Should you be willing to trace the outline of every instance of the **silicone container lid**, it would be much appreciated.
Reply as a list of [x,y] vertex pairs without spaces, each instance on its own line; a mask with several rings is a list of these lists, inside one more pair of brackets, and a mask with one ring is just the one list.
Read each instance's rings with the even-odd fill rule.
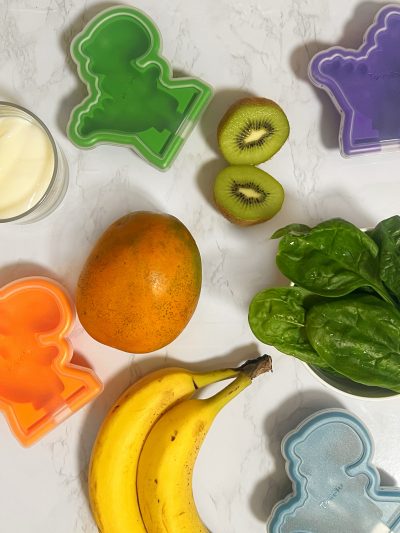
[[171,67],[161,55],[161,37],[154,23],[145,15],[136,9],[121,6],[108,9],[97,15],[71,43],[71,54],[78,67],[79,76],[87,87],[89,94],[72,112],[67,132],[70,139],[79,147],[88,148],[100,143],[111,143],[128,145],[150,163],[163,170],[169,167],[212,96],[211,88],[200,80],[189,78],[173,79]]
[[66,337],[73,326],[74,312],[68,297],[61,286],[47,278],[23,278],[7,285],[0,290],[0,408],[4,413],[15,436],[25,446],[29,446],[65,420],[69,416],[95,397],[102,389],[102,384],[92,371],[69,362],[74,352]]
[[359,153],[365,153],[400,147],[400,6],[389,5],[379,11],[373,25],[368,29],[361,47],[357,50],[334,47],[319,53],[311,60],[309,68],[309,77],[314,84],[328,92],[341,115],[341,125],[339,135],[339,144],[342,155],[347,156]]
[[379,533],[400,531],[400,488],[380,488],[378,471],[370,462],[373,455],[373,442],[368,430],[358,418],[344,410],[328,410],[317,413],[304,421],[292,432],[287,435],[282,443],[282,453],[286,460],[286,470],[292,482],[293,492],[286,499],[275,506],[267,525],[267,532],[272,533]]

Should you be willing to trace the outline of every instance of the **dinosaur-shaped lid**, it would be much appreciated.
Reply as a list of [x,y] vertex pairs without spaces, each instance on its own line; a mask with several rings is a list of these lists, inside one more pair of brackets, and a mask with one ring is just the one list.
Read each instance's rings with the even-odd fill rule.
[[367,429],[359,419],[345,410],[325,410],[317,413],[304,421],[292,432],[287,435],[282,443],[282,453],[286,460],[286,468],[293,485],[293,492],[284,500],[275,506],[267,525],[267,532],[272,533],[330,533],[334,532],[351,533],[396,533],[400,531],[400,489],[380,487],[378,471],[371,463],[373,452],[372,439]]
[[388,5],[379,11],[373,24],[366,32],[363,43],[358,50],[347,49],[340,47],[333,47],[316,54],[312,59],[309,66],[309,77],[314,84],[328,93],[341,114],[341,124],[339,136],[339,142],[342,155],[347,156],[359,153],[365,153],[390,149],[399,149],[400,142],[400,5]]

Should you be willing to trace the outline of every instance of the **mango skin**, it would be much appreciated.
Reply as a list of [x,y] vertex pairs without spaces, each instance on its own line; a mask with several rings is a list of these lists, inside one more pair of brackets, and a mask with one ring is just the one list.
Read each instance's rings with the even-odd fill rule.
[[77,313],[82,325],[93,338],[104,344],[131,353],[149,353],[170,344],[185,328],[193,314],[200,296],[202,277],[201,257],[195,241],[186,227],[176,218],[170,215],[143,211],[129,214],[114,222],[99,239],[89,256],[79,278],[76,296]]

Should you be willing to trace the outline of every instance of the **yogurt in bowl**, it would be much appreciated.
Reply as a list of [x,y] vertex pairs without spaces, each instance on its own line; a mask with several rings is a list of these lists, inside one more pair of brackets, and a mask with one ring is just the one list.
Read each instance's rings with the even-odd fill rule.
[[59,151],[50,132],[44,124],[30,112],[17,105],[4,102],[0,102],[0,223],[17,221],[26,222],[38,220],[51,212],[60,202],[65,194],[67,183],[66,167],[61,159]]

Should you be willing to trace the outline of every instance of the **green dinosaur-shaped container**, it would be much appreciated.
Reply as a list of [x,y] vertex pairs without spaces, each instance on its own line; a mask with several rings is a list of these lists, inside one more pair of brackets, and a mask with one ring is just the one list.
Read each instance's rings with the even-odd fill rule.
[[173,79],[170,65],[161,55],[161,37],[154,23],[144,14],[136,9],[122,6],[105,10],[89,22],[82,32],[75,37],[71,45],[71,54],[78,67],[79,76],[86,85],[89,95],[72,111],[67,130],[68,138],[80,148],[89,148],[102,143],[110,143],[129,146],[150,163],[160,169],[168,169],[212,97],[212,89],[200,80],[189,78]]

